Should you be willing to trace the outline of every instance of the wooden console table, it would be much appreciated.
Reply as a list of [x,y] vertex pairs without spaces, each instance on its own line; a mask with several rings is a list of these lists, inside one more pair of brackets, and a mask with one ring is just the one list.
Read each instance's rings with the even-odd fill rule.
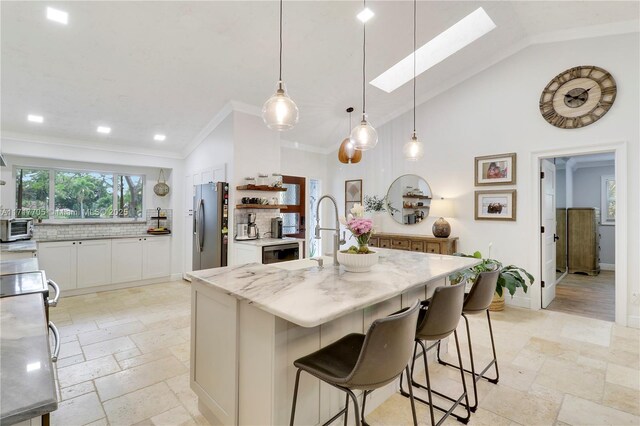
[[378,233],[372,235],[368,245],[376,247],[432,253],[451,255],[457,251],[457,243],[458,237],[440,238],[430,236],[402,234]]

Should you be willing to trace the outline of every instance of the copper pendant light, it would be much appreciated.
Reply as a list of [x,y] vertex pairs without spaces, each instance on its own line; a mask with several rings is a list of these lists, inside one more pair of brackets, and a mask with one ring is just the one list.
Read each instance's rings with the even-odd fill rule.
[[[362,151],[355,149],[354,145],[349,136],[342,141],[342,142],[338,151],[338,158],[341,163],[348,164],[353,164],[357,163],[361,160],[362,156]],[[354,107],[350,107],[345,110],[349,115],[349,130],[351,130],[351,114],[354,110]]]

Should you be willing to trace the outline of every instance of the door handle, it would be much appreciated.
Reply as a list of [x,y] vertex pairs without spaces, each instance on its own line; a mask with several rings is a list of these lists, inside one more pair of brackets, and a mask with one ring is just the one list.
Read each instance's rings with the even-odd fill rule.
[[203,250],[204,242],[204,226],[203,222],[204,212],[204,200],[200,199],[200,200],[198,208],[199,228],[198,226],[199,239],[198,237],[200,252],[204,251]]
[[54,336],[54,343],[54,352],[51,357],[51,361],[53,362],[57,362],[60,350],[60,336],[57,328],[53,322],[49,320],[48,325],[48,327],[51,331]]
[[49,286],[53,287],[55,291],[55,295],[54,299],[51,299],[47,300],[47,302],[48,306],[53,307],[57,306],[58,301],[60,296],[60,289],[58,285],[52,280],[49,279],[47,282],[48,286]]
[[556,234],[554,234],[554,238],[553,236],[554,242],[555,242],[559,240],[561,238]]

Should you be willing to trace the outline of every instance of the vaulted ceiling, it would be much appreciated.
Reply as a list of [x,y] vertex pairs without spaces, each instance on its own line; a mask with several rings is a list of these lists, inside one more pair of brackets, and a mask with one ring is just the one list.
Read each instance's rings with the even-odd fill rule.
[[[274,1],[150,2],[47,2],[1,1],[1,123],[3,132],[77,141],[110,148],[135,147],[180,153],[231,99],[258,107],[274,92],[277,75],[278,31],[278,3]],[[284,82],[301,111],[298,127],[282,136],[288,140],[319,147],[333,146],[347,134],[346,106],[361,109],[361,60],[362,24],[354,17],[363,7],[359,1],[286,1],[284,5]],[[418,77],[418,96],[422,98],[460,80],[475,70],[548,34],[606,25],[614,29],[637,26],[639,2],[571,2],[567,1],[493,2],[420,1],[418,5],[418,45],[422,45],[481,5],[497,25],[497,29]],[[367,25],[368,82],[412,51],[412,1],[369,1],[375,16]],[[368,85],[368,113],[374,125],[408,108],[411,103],[410,83],[390,94]],[[47,5],[69,12],[69,25],[61,25],[45,19]],[[28,123],[25,117],[32,112],[46,117],[43,124]],[[96,134],[97,125],[110,125],[113,131],[108,136]],[[160,143],[153,140],[154,133],[166,133],[167,139]]]

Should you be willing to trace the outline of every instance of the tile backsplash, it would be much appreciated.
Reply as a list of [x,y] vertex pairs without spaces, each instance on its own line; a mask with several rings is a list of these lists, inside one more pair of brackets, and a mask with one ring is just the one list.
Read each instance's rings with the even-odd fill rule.
[[[87,223],[80,223],[76,221],[69,223],[58,222],[56,223],[34,223],[34,239],[41,241],[80,239],[86,238],[136,236],[145,234],[149,227],[157,227],[158,223],[157,219],[149,219],[153,216],[157,215],[157,210],[153,209],[146,210],[146,220],[111,222],[104,222],[93,220],[88,220]],[[160,225],[172,230],[172,209],[162,209],[160,215],[165,215],[166,219],[160,219]]]
[[[279,217],[279,210],[248,209],[244,210],[240,213],[236,210],[235,223],[247,223],[247,213],[256,213],[256,224],[258,228],[259,234],[261,238],[267,238],[271,237],[271,218]],[[266,235],[266,233],[270,233]],[[234,234],[235,236],[235,229]]]

